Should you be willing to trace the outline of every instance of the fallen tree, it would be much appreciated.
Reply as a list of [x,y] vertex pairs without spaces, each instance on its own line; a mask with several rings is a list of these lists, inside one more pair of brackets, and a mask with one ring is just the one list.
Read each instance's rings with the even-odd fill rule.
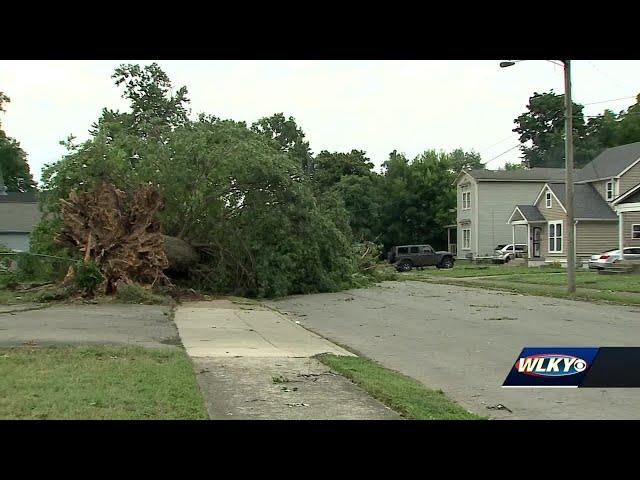
[[182,239],[172,236],[162,235],[162,237],[164,252],[168,261],[168,270],[182,273],[186,272],[200,261],[200,256],[199,252],[194,246]]
[[137,282],[151,284],[168,281],[163,271],[170,265],[165,252],[159,223],[155,217],[161,206],[160,196],[156,189],[148,185],[142,186],[129,195],[107,182],[102,182],[94,190],[81,192],[72,191],[67,199],[61,199],[60,215],[63,222],[63,229],[56,239],[59,244],[76,249],[83,254],[85,263],[94,262],[104,277],[104,281],[100,289],[107,294],[115,293],[119,285]]

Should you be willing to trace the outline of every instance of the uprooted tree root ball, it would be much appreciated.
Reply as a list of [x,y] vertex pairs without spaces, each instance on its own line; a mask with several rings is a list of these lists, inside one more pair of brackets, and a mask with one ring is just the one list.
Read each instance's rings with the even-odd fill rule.
[[65,226],[55,240],[62,245],[79,250],[84,256],[85,262],[93,262],[98,266],[104,278],[100,288],[106,294],[113,294],[120,285],[126,285],[136,282],[148,284],[167,283],[168,279],[162,271],[170,265],[164,250],[160,226],[155,216],[161,205],[160,196],[156,189],[148,185],[143,185],[129,195],[112,184],[104,181],[91,191],[72,191],[67,200],[61,199],[61,207],[60,214]]

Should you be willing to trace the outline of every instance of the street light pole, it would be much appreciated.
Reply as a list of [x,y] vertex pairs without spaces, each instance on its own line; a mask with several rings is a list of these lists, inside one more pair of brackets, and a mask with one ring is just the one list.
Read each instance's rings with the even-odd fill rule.
[[568,294],[575,294],[576,288],[575,242],[574,219],[574,190],[573,175],[574,171],[573,148],[572,104],[571,85],[571,65],[570,60],[563,60],[564,68],[565,98],[565,163],[566,175],[565,188],[567,223],[564,234],[567,236],[567,282]]
[[[571,65],[570,60],[561,60],[564,66],[565,100],[565,168],[566,172],[565,183],[565,195],[566,199],[565,204],[566,208],[567,224],[563,226],[562,238],[567,237],[567,288],[569,296],[575,294],[576,288],[576,273],[574,209],[574,189],[573,176],[574,172],[573,145],[572,97],[571,92]],[[500,68],[507,68],[522,60],[516,61],[505,61],[500,63]]]

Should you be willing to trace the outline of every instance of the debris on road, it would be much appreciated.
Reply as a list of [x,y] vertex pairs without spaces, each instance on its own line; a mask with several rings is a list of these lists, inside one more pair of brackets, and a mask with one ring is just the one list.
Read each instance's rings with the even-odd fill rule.
[[505,410],[509,412],[509,413],[513,413],[513,411],[507,407],[501,404],[497,404],[492,406],[488,406],[485,408],[492,410]]

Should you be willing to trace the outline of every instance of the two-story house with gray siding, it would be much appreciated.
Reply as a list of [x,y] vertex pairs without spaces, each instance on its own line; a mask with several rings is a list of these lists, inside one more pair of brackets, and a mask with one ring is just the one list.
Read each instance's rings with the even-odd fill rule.
[[[556,181],[561,181],[564,175],[564,169],[554,168],[534,168],[505,171],[496,171],[480,169],[461,172],[455,182],[457,190],[457,211],[456,215],[457,259],[473,258],[491,255],[498,244],[508,244],[512,242],[512,227],[505,222],[512,212],[515,204],[529,203],[535,198],[546,183]],[[517,229],[516,243],[527,243],[527,232],[523,229]]]

